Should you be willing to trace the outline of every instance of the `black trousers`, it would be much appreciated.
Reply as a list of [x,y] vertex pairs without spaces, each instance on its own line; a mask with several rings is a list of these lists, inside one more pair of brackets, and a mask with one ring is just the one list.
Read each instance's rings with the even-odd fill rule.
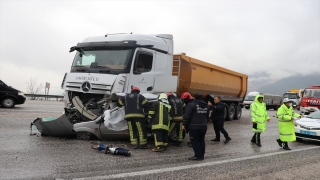
[[142,145],[146,145],[147,143],[147,138],[146,129],[145,120],[142,118],[130,118],[132,119],[127,119],[127,122],[130,135],[130,141],[132,145],[138,145],[138,144]]
[[167,130],[159,129],[155,129],[157,130],[153,130],[155,145],[156,147],[161,146],[162,146],[166,147],[168,144],[168,132]]
[[220,132],[223,134],[226,139],[229,138],[228,134],[224,128],[224,120],[214,120],[213,122],[214,130],[216,135],[216,139],[220,140]]
[[180,122],[171,121],[171,124],[169,130],[169,135],[173,129],[176,128],[176,131],[177,141],[181,142],[183,139],[183,131],[182,127],[183,123],[182,121]]
[[256,143],[261,143],[261,141],[260,137],[261,133],[255,133],[252,138],[251,141],[251,142]]
[[190,129],[189,131],[189,135],[190,139],[194,152],[194,156],[198,158],[204,158],[205,150],[205,135],[207,130],[206,129],[198,130],[194,130]]

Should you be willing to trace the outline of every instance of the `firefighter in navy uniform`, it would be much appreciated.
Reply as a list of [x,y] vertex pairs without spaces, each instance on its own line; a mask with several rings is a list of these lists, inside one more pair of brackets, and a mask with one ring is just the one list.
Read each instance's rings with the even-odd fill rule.
[[183,103],[181,99],[177,97],[174,93],[171,92],[167,94],[169,103],[171,107],[171,109],[170,114],[172,119],[171,122],[169,129],[169,136],[174,127],[176,130],[177,136],[177,140],[175,144],[177,146],[182,146],[183,135],[183,131],[182,127],[183,123],[182,124],[183,118]]
[[171,117],[170,114],[171,107],[167,99],[167,95],[165,93],[161,93],[158,98],[158,101],[154,102],[149,109],[149,113],[148,118],[150,118],[152,123],[152,131],[154,135],[154,139],[156,147],[151,150],[154,152],[159,152],[163,151],[167,148],[168,144],[168,134]]
[[118,105],[121,106],[125,106],[125,118],[127,121],[130,137],[131,144],[132,144],[134,149],[146,149],[150,147],[147,144],[147,137],[145,121],[144,108],[147,108],[148,101],[147,100],[143,95],[139,94],[141,90],[137,87],[132,87],[131,93],[127,94],[122,98],[118,98]]

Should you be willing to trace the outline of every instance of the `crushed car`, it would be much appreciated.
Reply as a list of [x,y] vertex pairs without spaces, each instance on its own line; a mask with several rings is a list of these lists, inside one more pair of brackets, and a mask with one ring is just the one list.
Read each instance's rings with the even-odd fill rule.
[[[31,130],[36,128],[40,132],[42,136],[58,136],[63,137],[70,136],[74,136],[78,139],[82,140],[99,139],[129,139],[129,133],[127,123],[124,117],[125,114],[124,107],[119,107],[116,102],[119,96],[125,96],[124,92],[118,94],[107,95],[102,99],[91,99],[84,103],[83,103],[77,95],[72,100],[72,104],[66,107],[63,115],[58,118],[46,117],[48,118],[38,118],[31,123]],[[151,140],[153,136],[151,129],[151,124],[147,117],[148,110],[145,108],[145,116],[147,136]],[[157,95],[148,93],[144,94],[150,104],[157,100]],[[173,129],[169,136],[169,141],[175,141],[177,137],[176,129]]]

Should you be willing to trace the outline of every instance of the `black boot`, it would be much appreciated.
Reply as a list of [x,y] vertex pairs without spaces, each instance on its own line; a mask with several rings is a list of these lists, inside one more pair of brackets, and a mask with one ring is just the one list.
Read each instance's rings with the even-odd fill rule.
[[216,138],[215,139],[211,139],[211,141],[221,142],[220,141],[220,139]]
[[288,143],[286,142],[282,143],[284,144],[283,147],[284,150],[292,150],[288,147]]
[[282,143],[284,143],[279,139],[277,139],[278,145],[281,147],[283,147]]

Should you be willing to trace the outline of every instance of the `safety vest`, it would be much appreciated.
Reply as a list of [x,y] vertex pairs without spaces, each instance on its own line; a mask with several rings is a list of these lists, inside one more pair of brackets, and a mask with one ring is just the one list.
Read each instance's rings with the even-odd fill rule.
[[295,131],[294,130],[294,123],[292,119],[292,117],[299,117],[300,115],[296,113],[295,114],[291,105],[289,108],[284,104],[278,109],[277,113],[278,123],[278,124],[280,140],[284,142],[296,141]]

